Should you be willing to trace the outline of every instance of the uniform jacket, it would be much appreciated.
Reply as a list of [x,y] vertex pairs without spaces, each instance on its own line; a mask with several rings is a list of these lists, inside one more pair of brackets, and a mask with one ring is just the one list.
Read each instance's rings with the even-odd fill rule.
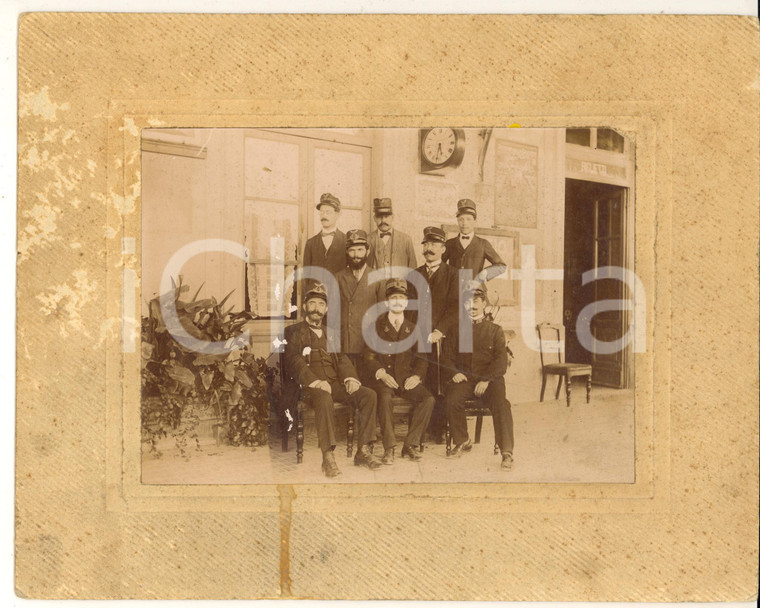
[[[290,384],[296,383],[302,386],[308,386],[316,380],[327,380],[327,377],[319,377],[309,366],[311,353],[304,354],[304,348],[311,347],[313,334],[305,320],[285,328],[284,336],[286,341],[284,353],[286,382]],[[327,353],[332,361],[339,381],[343,382],[347,378],[358,378],[356,370],[346,355],[338,352]],[[339,350],[335,334],[323,326],[323,330],[326,334],[328,350]]]
[[483,270],[486,259],[492,266],[503,267],[498,272],[495,268],[493,273],[489,273],[489,278],[506,271],[506,266],[489,241],[483,238],[473,234],[471,242],[466,249],[463,248],[458,235],[446,241],[446,250],[441,258],[447,262],[455,269],[469,268],[473,273],[473,278]]
[[[439,329],[445,335],[451,331],[455,331],[458,327],[459,287],[457,271],[445,262],[442,262],[434,274],[428,279],[425,264],[415,270],[428,284],[431,292],[419,295],[415,287],[411,281],[408,282],[410,299],[421,298],[420,307],[429,306],[431,310],[432,328],[419,327],[423,335],[435,329]],[[417,311],[409,311],[407,314],[412,321],[417,322],[418,316]]]
[[368,277],[373,268],[367,266],[360,281],[357,281],[351,269],[345,266],[336,276],[340,291],[341,311],[341,338],[342,352],[352,354],[361,354],[364,349],[364,340],[362,334],[362,320],[366,311],[375,304],[384,299],[384,281],[378,281],[369,286]]
[[454,333],[444,339],[441,357],[441,366],[442,382],[448,382],[458,372],[464,373],[469,380],[480,381],[492,381],[503,377],[507,370],[508,364],[508,358],[504,333],[502,327],[485,318],[479,322],[472,324],[473,336],[472,353],[459,353],[458,336]]
[[368,237],[369,248],[368,261],[368,265],[374,268],[381,268],[391,266],[402,266],[408,268],[414,268],[416,265],[416,258],[411,238],[406,234],[395,229],[393,229],[386,245],[379,236],[379,230],[372,231]]
[[326,251],[320,233],[308,239],[304,247],[303,266],[317,266],[325,268],[330,271],[335,275],[346,266],[346,238],[345,234],[336,229],[330,248]]
[[382,341],[389,344],[400,341],[410,336],[415,336],[415,344],[409,349],[397,354],[388,354],[378,353],[367,347],[364,353],[364,360],[368,375],[374,380],[379,369],[384,368],[396,381],[401,388],[408,377],[416,375],[423,381],[427,370],[427,359],[416,354],[416,346],[420,336],[415,324],[405,317],[397,333],[389,319],[388,313],[384,313],[376,322],[377,335]]

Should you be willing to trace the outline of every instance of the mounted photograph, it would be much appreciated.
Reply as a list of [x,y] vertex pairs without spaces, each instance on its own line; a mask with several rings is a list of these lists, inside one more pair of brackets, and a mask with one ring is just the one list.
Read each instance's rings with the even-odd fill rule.
[[634,352],[644,352],[645,295],[634,269],[635,137],[613,127],[522,128],[512,127],[335,128],[144,128],[141,132],[141,215],[139,296],[141,365],[141,483],[147,485],[228,484],[588,483],[634,484]]

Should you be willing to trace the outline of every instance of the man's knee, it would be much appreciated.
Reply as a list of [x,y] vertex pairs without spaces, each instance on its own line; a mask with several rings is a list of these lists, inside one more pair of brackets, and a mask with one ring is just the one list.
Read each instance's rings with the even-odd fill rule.
[[506,397],[505,386],[503,380],[497,380],[489,383],[487,388],[482,397],[483,400],[491,404],[496,404],[503,405],[506,401]]
[[468,391],[464,388],[460,388],[459,384],[450,383],[447,388],[445,400],[445,409],[448,411],[455,411],[463,408],[465,399],[466,400]]
[[377,395],[375,391],[366,387],[362,386],[352,395],[360,408],[367,407],[372,407],[376,406],[377,400]]
[[386,387],[382,388],[375,389],[377,401],[377,409],[378,413],[382,413],[392,411],[392,403],[393,391]]
[[333,400],[331,394],[320,389],[309,389],[308,393],[311,404],[315,411],[333,411]]

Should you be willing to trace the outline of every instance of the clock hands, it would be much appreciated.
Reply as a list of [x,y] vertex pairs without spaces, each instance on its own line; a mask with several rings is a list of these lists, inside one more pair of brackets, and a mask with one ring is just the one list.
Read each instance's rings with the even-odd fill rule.
[[424,129],[420,131],[421,139],[420,152],[422,161],[429,163],[433,167],[421,169],[423,173],[450,167],[457,167],[461,162],[464,151],[464,133],[461,129],[439,128],[433,128],[423,133]]

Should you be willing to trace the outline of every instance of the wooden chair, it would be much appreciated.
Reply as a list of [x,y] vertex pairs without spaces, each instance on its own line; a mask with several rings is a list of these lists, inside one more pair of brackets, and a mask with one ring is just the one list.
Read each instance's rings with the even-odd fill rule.
[[[558,399],[563,381],[565,382],[567,407],[570,407],[571,393],[571,379],[577,376],[586,377],[586,402],[589,403],[590,399],[592,371],[592,366],[588,364],[562,362],[562,353],[559,347],[561,338],[560,326],[549,323],[540,323],[536,328],[539,341],[539,346],[542,369],[542,383],[540,401],[543,401],[548,375],[559,375],[555,398]],[[557,354],[557,363],[545,363],[545,355],[548,359],[549,353],[544,354],[544,348],[546,344],[556,344],[551,350]],[[545,335],[552,335],[552,339],[544,339]]]
[[[301,464],[303,460],[304,430],[304,421],[306,413],[306,403],[301,387],[295,404],[289,404],[283,403],[285,393],[284,388],[288,378],[284,362],[284,353],[280,353],[279,360],[280,375],[282,387],[280,409],[280,417],[282,444],[282,452],[289,452],[289,432],[294,426],[296,430],[296,448],[297,463]],[[338,402],[334,402],[334,408],[336,412],[346,410],[348,415],[347,430],[347,455],[350,459],[353,454],[353,445],[355,414],[355,408]]]
[[[465,401],[464,406],[465,416],[469,417],[476,416],[476,422],[474,444],[480,444],[483,421],[483,416],[492,416],[491,410],[484,404],[480,398],[474,397]],[[438,372],[437,378],[438,394],[439,399],[443,397],[440,376],[440,341],[436,346],[436,360]],[[452,448],[452,440],[449,421],[446,417],[445,426],[446,456],[449,456]],[[500,451],[498,441],[495,441],[493,451],[496,456]],[[511,363],[512,354],[510,350],[507,346],[508,356],[508,360],[507,368]]]

